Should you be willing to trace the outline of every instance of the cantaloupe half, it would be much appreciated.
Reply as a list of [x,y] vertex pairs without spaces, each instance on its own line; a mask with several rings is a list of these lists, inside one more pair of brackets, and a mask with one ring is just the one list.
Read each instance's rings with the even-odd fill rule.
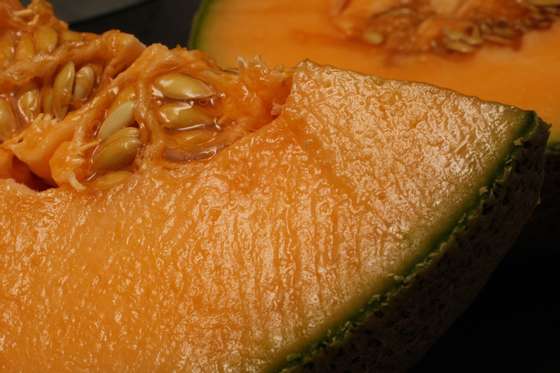
[[[41,193],[11,179],[0,180],[0,371],[76,372],[81,370],[116,371],[252,372],[291,369],[403,370],[411,366],[471,301],[514,240],[539,200],[548,127],[534,114],[513,107],[486,102],[422,84],[385,80],[304,62],[291,71],[271,70],[256,62],[243,65],[236,71],[222,71],[198,51],[172,50],[157,45],[147,48],[138,60],[80,108],[60,120],[32,123],[17,141],[8,140],[2,147],[55,184]],[[131,101],[132,121],[107,120],[119,108],[127,108]],[[42,153],[31,146],[46,141],[56,151]],[[63,138],[55,135],[60,127],[72,134]]]
[[552,126],[549,143],[543,201],[533,230],[540,239],[559,228],[560,184],[560,41],[560,4],[555,1],[534,1],[494,0],[490,1],[456,0],[423,1],[319,0],[294,1],[288,0],[204,0],[191,33],[190,47],[206,51],[224,66],[235,66],[239,57],[250,58],[259,55],[271,65],[293,66],[304,59],[392,79],[426,82],[487,100],[501,102],[536,111]]

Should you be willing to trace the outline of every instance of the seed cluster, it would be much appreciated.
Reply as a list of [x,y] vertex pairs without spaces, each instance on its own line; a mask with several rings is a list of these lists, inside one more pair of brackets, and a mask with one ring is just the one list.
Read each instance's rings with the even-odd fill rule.
[[[157,116],[160,124],[166,132],[175,137],[175,142],[179,147],[166,148],[163,155],[169,160],[175,162],[186,161],[196,158],[198,153],[213,139],[218,130],[217,121],[213,116],[208,113],[208,106],[213,106],[218,95],[215,89],[208,84],[183,73],[173,72],[158,76],[153,82],[152,91],[157,107]],[[99,145],[94,151],[92,157],[92,170],[95,176],[95,185],[99,184],[99,178],[103,178],[103,187],[113,183],[120,183],[124,178],[122,172],[133,164],[142,146],[138,122],[135,116],[137,102],[134,87],[130,86],[118,94],[97,131],[96,136]]]
[[66,24],[55,18],[51,7],[46,1],[36,0],[27,8],[12,8],[9,3],[0,5],[0,15],[6,19],[0,29],[0,67],[5,67],[15,63],[29,62],[38,56],[50,55],[54,53],[59,46],[70,44],[76,44],[84,42],[84,34],[79,33],[68,30]]
[[21,130],[28,126],[41,114],[50,115],[60,120],[72,109],[76,109],[83,105],[91,95],[98,83],[103,70],[102,66],[95,64],[88,64],[80,67],[77,71],[74,63],[70,61],[61,67],[55,74],[51,84],[41,79],[35,79],[21,87],[18,91],[0,95],[0,133],[0,141],[4,141],[12,137]]
[[[0,93],[0,142],[7,140],[32,123],[40,114],[51,115],[61,120],[70,109],[75,109],[82,105],[91,95],[103,71],[103,67],[98,64],[86,64],[78,67],[70,60],[59,68],[52,77],[36,77],[24,82],[15,90],[5,93]],[[7,26],[0,28],[0,67],[5,68],[39,61],[55,53],[59,47],[72,48],[86,43],[85,35],[68,30],[65,24],[55,18],[51,8],[45,1],[36,0],[28,8],[10,9],[8,3],[0,7],[8,21],[4,21]]]
[[[560,19],[560,0],[455,0],[451,1],[415,0],[410,1],[398,0],[373,3],[370,8],[364,8],[363,2],[355,2],[351,0],[336,1],[333,20],[338,27],[350,37],[359,39],[368,44],[381,47],[393,52],[413,53],[432,52],[443,54],[455,53],[466,54],[474,52],[485,44],[515,46],[520,42],[523,35],[530,31],[550,28],[554,21]],[[362,11],[358,18],[355,13]]]
[[206,152],[205,146],[214,140],[220,129],[216,118],[207,110],[214,106],[219,96],[215,89],[206,83],[185,74],[177,73],[169,73],[157,78],[154,83],[154,93],[160,98],[159,103],[158,115],[160,123],[175,140],[175,145],[167,147],[164,152],[164,157],[171,161],[180,162],[203,158],[211,154]]
[[0,177],[13,179],[36,189],[67,185],[77,190],[105,190],[122,183],[146,164],[155,164],[172,169],[180,168],[187,162],[206,159],[277,117],[291,87],[289,73],[268,69],[258,61],[240,64],[238,69],[224,71],[200,52],[180,49],[170,50],[158,44],[147,48],[132,36],[113,30],[101,35],[74,33],[54,17],[52,10],[45,0],[33,0],[29,8],[22,8],[17,0],[0,0],[0,67],[4,67],[0,72]]

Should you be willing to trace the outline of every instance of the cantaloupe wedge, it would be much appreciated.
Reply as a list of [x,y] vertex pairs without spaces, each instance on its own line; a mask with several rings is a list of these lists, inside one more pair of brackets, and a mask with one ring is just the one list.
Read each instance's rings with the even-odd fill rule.
[[[255,62],[240,66],[239,71],[222,71],[200,53],[155,46],[149,47],[130,68],[97,93],[95,98],[60,121],[30,124],[19,141],[1,145],[27,165],[55,181],[55,187],[39,193],[13,180],[0,180],[0,370],[58,372],[86,370],[113,371],[264,371],[288,369],[404,370],[416,361],[471,301],[514,240],[539,200],[548,127],[533,113],[464,96],[427,85],[384,80],[303,62],[290,72],[271,70]],[[132,101],[132,121],[116,121],[116,110],[125,110]],[[36,153],[32,142],[49,141],[55,152]],[[55,136],[59,127],[73,134],[66,139]],[[192,128],[193,117],[203,124]]]
[[223,66],[235,66],[239,57],[250,58],[259,55],[271,65],[293,66],[304,59],[391,79],[426,82],[487,100],[500,102],[535,111],[552,125],[547,154],[546,178],[541,206],[530,230],[531,239],[556,239],[555,233],[560,227],[560,64],[560,5],[557,1],[507,0],[478,1],[474,0],[401,1],[343,0],[309,0],[296,2],[289,0],[204,0],[191,33],[190,47],[206,51]]

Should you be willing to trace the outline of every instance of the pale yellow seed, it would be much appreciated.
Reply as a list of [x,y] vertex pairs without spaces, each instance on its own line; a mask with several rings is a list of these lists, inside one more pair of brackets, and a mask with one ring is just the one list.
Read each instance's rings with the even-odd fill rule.
[[15,54],[17,61],[29,61],[34,57],[35,53],[35,49],[33,41],[31,35],[25,33],[20,39],[17,45]]
[[512,28],[507,26],[497,26],[492,28],[492,32],[496,35],[503,38],[510,38],[510,39],[515,37],[519,34]]
[[465,54],[473,52],[475,49],[474,47],[467,43],[462,41],[450,40],[444,40],[444,45],[447,49],[452,51],[455,52],[463,53]]
[[53,91],[52,87],[45,87],[43,91],[42,108],[42,112],[46,114],[50,114],[52,113],[53,105]]
[[215,147],[210,146],[217,136],[217,132],[203,129],[196,129],[198,130],[193,130],[178,132],[169,137],[169,141],[171,146],[164,149],[163,156],[168,160],[174,162],[184,162],[207,158],[215,151]]
[[92,166],[95,172],[106,171],[115,171],[129,166],[134,160],[141,145],[141,143],[138,129],[133,127],[128,127],[120,130],[114,134],[104,142],[100,146],[93,158]]
[[35,47],[39,52],[48,53],[52,53],[56,48],[58,44],[58,34],[56,30],[49,26],[41,26],[35,31],[34,35]]
[[95,71],[92,66],[88,65],[81,68],[76,74],[74,90],[73,95],[74,100],[79,101],[83,101],[87,99],[90,95],[93,89],[95,83],[96,77]]
[[24,19],[29,19],[34,16],[34,11],[28,8],[29,9],[24,9],[16,11],[13,13],[16,17]]
[[82,40],[82,36],[80,33],[66,30],[68,31],[61,32],[61,37],[60,37],[62,42],[78,42]]
[[459,41],[463,39],[465,35],[461,31],[446,29],[443,31],[448,40],[455,41]]
[[217,132],[205,129],[197,129],[195,130],[184,131],[174,134],[173,137],[174,143],[183,150],[188,151],[194,151],[199,149],[201,145],[207,144],[213,140],[216,136]]
[[180,100],[199,99],[208,98],[215,95],[215,91],[208,85],[202,81],[181,73],[170,73],[159,77],[155,82],[155,88],[161,92],[167,98]]
[[31,89],[20,96],[18,100],[18,108],[25,118],[26,122],[30,122],[34,120],[40,112],[41,106],[41,97],[39,89]]
[[60,71],[56,77],[53,86],[53,99],[52,103],[55,116],[59,119],[62,119],[66,114],[72,99],[72,96],[75,79],[75,66],[73,62],[68,62]]
[[94,180],[91,185],[95,188],[101,190],[108,190],[116,186],[125,182],[128,178],[132,176],[132,173],[128,171],[115,171],[102,176]]
[[136,99],[136,94],[135,90],[133,86],[128,86],[128,87],[120,91],[108,111],[112,112],[118,107],[122,104],[128,101],[132,101]]
[[107,139],[118,131],[133,124],[134,124],[134,117],[135,101],[126,101],[119,106],[113,109],[108,115],[102,124],[99,130],[97,137],[98,139],[105,140]]
[[16,118],[12,110],[10,103],[4,99],[0,99],[0,141],[4,141],[10,138],[14,134],[17,129],[17,123]]
[[191,104],[177,102],[179,103],[172,103],[164,105],[159,109],[160,120],[165,128],[174,129],[186,129],[200,126],[213,124],[214,119],[203,111],[202,109]]
[[367,30],[363,35],[363,39],[368,43],[374,45],[379,45],[383,43],[385,39],[383,35],[380,33],[373,30]]
[[12,34],[6,31],[0,38],[0,65],[5,63],[9,63],[13,58],[15,53],[14,43]]
[[164,149],[163,156],[168,160],[174,162],[183,162],[204,159],[214,155],[218,147],[210,145],[216,140],[217,132],[209,130],[199,129],[198,130],[194,130],[179,132],[172,137],[173,143],[172,147],[167,147]]

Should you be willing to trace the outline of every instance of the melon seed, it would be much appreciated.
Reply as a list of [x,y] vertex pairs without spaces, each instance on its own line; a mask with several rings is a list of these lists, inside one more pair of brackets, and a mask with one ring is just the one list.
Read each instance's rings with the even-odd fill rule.
[[45,87],[43,90],[42,108],[42,112],[46,114],[51,114],[52,112],[53,100],[53,91],[52,87]]
[[81,68],[76,74],[75,84],[74,88],[73,95],[74,100],[79,101],[83,101],[87,99],[91,93],[95,82],[96,76],[94,69],[89,65],[88,65]]
[[11,106],[7,100],[0,98],[0,141],[4,141],[11,137],[15,132],[17,128],[17,124],[15,116],[12,110]]
[[61,34],[61,38],[62,42],[77,42],[82,40],[82,36],[80,33],[72,31],[66,30]]
[[134,117],[135,101],[126,101],[115,108],[110,112],[101,126],[98,133],[97,138],[103,140],[107,139],[118,131],[133,124],[134,122]]
[[36,49],[40,52],[47,53],[52,53],[55,49],[58,43],[58,33],[52,27],[48,26],[41,26],[35,31],[34,36],[35,45]]
[[18,10],[13,13],[16,17],[24,19],[30,19],[34,14],[34,12],[30,9],[21,9],[23,10]]
[[53,86],[53,99],[52,103],[55,116],[59,119],[61,119],[66,115],[69,106],[71,102],[75,78],[75,67],[74,63],[70,61],[62,68],[56,77]]
[[22,36],[17,45],[15,55],[17,61],[28,61],[33,58],[35,54],[35,50],[33,41],[31,36],[27,34]]
[[27,122],[32,122],[40,112],[41,106],[41,97],[39,89],[31,89],[20,96],[18,100],[18,107]]
[[211,125],[214,121],[212,117],[207,114],[200,108],[187,103],[182,103],[172,103],[164,105],[159,109],[159,115],[164,127],[178,130],[207,125]]
[[107,190],[112,188],[117,185],[121,184],[129,178],[133,174],[128,171],[115,171],[102,176],[97,179],[93,181],[92,186],[100,190]]
[[139,130],[133,127],[128,127],[120,130],[114,134],[101,144],[96,153],[94,154],[92,166],[95,171],[112,171],[121,169],[131,164],[134,160],[141,144]]
[[207,143],[211,141],[216,135],[216,131],[205,129],[193,129],[195,130],[185,131],[181,132],[175,135],[176,142],[184,149],[193,148],[201,144]]
[[5,35],[0,36],[0,61],[4,62],[8,62],[11,61],[14,55],[14,44],[12,36],[10,33],[7,32],[3,34]]
[[216,94],[213,89],[205,83],[199,80],[184,74],[178,73],[170,73],[159,77],[155,82],[155,87],[167,98],[180,100],[199,99],[207,98]]
[[443,43],[446,48],[454,52],[465,53],[470,53],[474,51],[474,50],[473,46],[469,45],[469,44],[460,40],[456,40],[444,39]]
[[363,39],[370,44],[375,45],[379,45],[383,43],[385,39],[383,35],[380,33],[373,30],[367,30],[363,35]]

